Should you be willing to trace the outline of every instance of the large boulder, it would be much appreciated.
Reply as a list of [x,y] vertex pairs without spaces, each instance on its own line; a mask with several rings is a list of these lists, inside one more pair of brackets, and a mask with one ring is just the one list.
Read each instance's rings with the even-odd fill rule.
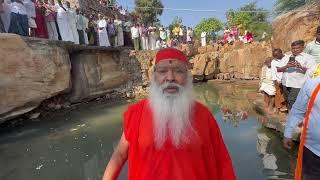
[[194,46],[190,44],[182,44],[181,47],[177,48],[180,50],[188,57],[191,57],[197,54],[197,52]]
[[226,52],[219,57],[219,71],[222,73],[229,73],[231,78],[241,77],[244,79],[256,79],[260,77],[261,69],[265,60],[272,55],[271,43],[265,42],[259,43],[247,44],[243,47],[244,48],[231,50]]
[[73,103],[79,102],[101,96],[116,89],[122,85],[126,84],[128,80],[128,75],[125,71],[120,68],[119,64],[120,58],[119,60],[120,55],[118,51],[101,51],[97,50],[96,52],[86,51],[81,51],[71,56],[72,70],[72,90],[70,96],[70,101]]
[[273,21],[272,26],[273,31],[272,44],[272,48],[280,48],[285,51],[290,51],[290,45],[293,41],[298,40],[305,40],[307,43],[315,38],[316,29],[319,25],[320,19],[320,5],[315,4],[311,5],[304,6],[300,8],[295,11],[291,11],[285,14],[279,16]]
[[154,61],[157,51],[138,51],[131,55],[133,57],[140,63],[141,67],[141,71],[143,86],[148,86],[151,79],[151,77],[153,70]]
[[0,123],[8,119],[30,111],[35,108],[44,100],[54,96],[64,91],[68,90],[70,82],[70,64],[68,51],[61,47],[57,46],[56,42],[44,40],[26,40],[17,35],[11,34],[0,34],[0,98]]

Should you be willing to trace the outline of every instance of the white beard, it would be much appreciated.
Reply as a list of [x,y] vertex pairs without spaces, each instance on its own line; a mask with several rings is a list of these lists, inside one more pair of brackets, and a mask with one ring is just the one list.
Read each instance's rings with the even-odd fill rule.
[[[192,126],[192,110],[194,102],[192,95],[192,77],[190,74],[188,77],[188,81],[185,87],[179,85],[175,83],[167,83],[160,85],[157,84],[154,79],[151,81],[150,94],[150,103],[153,114],[153,118],[154,140],[157,148],[160,149],[168,137],[176,148],[183,144],[187,144],[194,133]],[[179,90],[177,94],[169,94],[162,91],[169,85],[173,85],[179,87]]]

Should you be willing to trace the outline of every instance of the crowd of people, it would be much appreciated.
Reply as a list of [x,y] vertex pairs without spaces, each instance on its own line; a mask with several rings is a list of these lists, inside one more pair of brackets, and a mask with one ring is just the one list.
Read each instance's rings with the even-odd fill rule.
[[179,45],[182,44],[190,44],[193,42],[194,34],[193,36],[193,31],[191,27],[182,26],[178,26],[174,27],[170,31],[169,27],[163,28],[165,27],[158,27],[148,26],[142,23],[135,23],[131,28],[131,35],[135,51],[136,50],[153,50],[170,47],[174,47]]
[[2,0],[0,4],[0,33],[14,33],[22,36],[26,36],[50,39],[55,40],[70,41],[76,44],[81,44],[107,46],[124,46],[124,35],[126,30],[130,34],[130,26],[129,30],[124,28],[125,23],[124,20],[129,19],[128,11],[120,6],[109,6],[108,2],[100,1],[99,3],[107,8],[111,8],[111,11],[116,12],[111,16],[106,16],[86,10],[78,8],[72,8],[70,2],[58,0],[57,2],[54,0]]
[[254,37],[252,32],[245,30],[242,34],[240,30],[235,26],[231,28],[231,29],[227,27],[224,29],[223,42],[225,44],[232,44],[237,41],[240,41],[246,44],[247,43],[252,43],[254,41]]
[[265,62],[265,65],[262,70],[261,77],[261,86],[260,90],[265,94],[265,100],[266,108],[268,112],[280,111],[290,111],[297,98],[298,94],[305,83],[306,80],[313,77],[315,72],[317,72],[317,66],[320,62],[320,26],[319,26],[316,33],[317,34],[315,40],[311,42],[305,47],[305,42],[302,40],[297,40],[291,44],[291,53],[287,54],[284,54],[281,49],[273,49],[273,57],[269,57]]

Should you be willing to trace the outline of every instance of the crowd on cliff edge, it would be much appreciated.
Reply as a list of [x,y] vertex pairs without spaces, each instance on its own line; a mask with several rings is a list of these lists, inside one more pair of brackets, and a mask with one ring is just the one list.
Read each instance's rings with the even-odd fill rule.
[[[14,33],[22,36],[26,36],[56,40],[69,41],[78,44],[114,46],[120,46],[124,44],[123,38],[125,21],[130,15],[127,10],[115,4],[111,6],[106,2],[102,1],[96,2],[106,11],[110,12],[108,16],[99,14],[96,12],[86,9],[81,9],[76,7],[72,8],[70,2],[58,0],[59,1],[51,0],[0,0],[0,33]],[[106,32],[107,30],[107,37],[106,42],[99,42],[97,34],[102,34]],[[102,17],[99,20],[98,17]]]

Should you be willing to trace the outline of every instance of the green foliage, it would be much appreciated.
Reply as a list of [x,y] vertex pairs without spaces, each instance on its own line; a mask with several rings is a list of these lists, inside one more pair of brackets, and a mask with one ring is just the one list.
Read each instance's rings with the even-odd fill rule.
[[212,34],[208,32],[217,32],[221,30],[224,24],[222,22],[215,18],[207,18],[209,19],[204,19],[196,26],[194,30],[196,37],[200,37],[200,35],[202,32],[206,32],[210,34],[209,36]]
[[183,25],[183,23],[181,22],[183,22],[181,17],[177,16],[175,16],[173,20],[169,26],[170,31],[172,31],[174,27],[180,26],[179,27]]
[[271,25],[268,21],[269,13],[268,11],[262,8],[258,8],[257,6],[257,2],[252,2],[236,10],[230,9],[226,14],[228,22],[228,26],[232,27],[233,26],[237,26],[242,34],[245,30],[247,30],[253,32],[254,36],[259,39],[262,36],[263,32],[268,32],[266,33],[271,34]]
[[275,10],[275,14],[278,15],[289,11],[294,10],[306,4],[315,3],[313,2],[317,2],[320,0],[277,0],[274,6]]
[[156,22],[159,22],[158,16],[159,16],[162,14],[163,10],[163,5],[161,1],[162,0],[135,0],[135,12],[134,14],[138,16],[141,20],[142,18],[143,23],[148,24],[152,24]]

